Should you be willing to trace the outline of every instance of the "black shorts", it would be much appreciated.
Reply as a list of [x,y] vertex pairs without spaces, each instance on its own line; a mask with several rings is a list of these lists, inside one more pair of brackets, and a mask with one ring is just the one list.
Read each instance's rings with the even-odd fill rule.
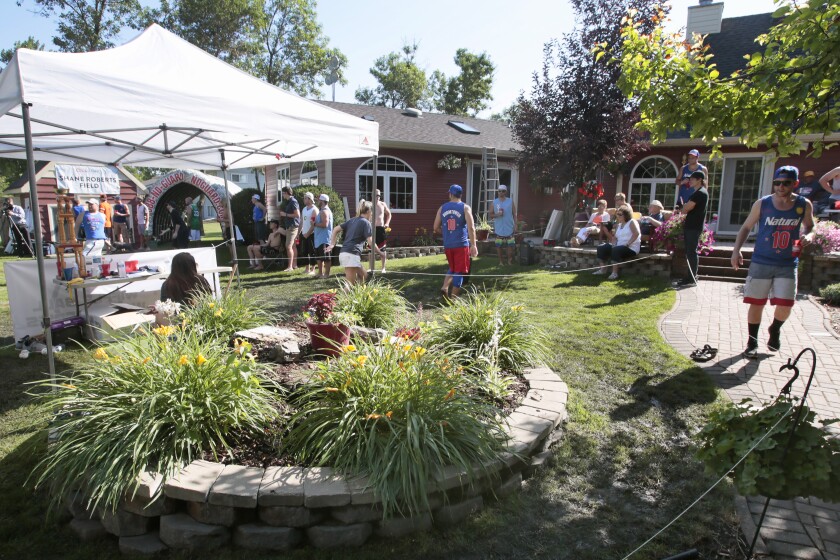
[[298,257],[312,257],[316,256],[314,244],[314,233],[308,237],[301,236],[298,238],[300,242],[298,252],[299,250]]
[[381,249],[387,246],[387,234],[385,226],[375,226],[375,242],[377,246]]
[[331,251],[326,251],[327,244],[323,244],[315,248],[315,256],[316,260],[327,261],[328,263],[331,259]]

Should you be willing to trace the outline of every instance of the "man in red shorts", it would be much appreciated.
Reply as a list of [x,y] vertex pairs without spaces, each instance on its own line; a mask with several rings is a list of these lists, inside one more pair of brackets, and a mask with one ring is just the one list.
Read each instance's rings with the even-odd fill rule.
[[452,185],[449,189],[449,201],[442,205],[436,214],[433,231],[442,233],[445,252],[449,268],[441,289],[441,294],[445,297],[457,296],[461,293],[465,278],[470,273],[470,258],[477,256],[476,238],[474,220],[470,206],[461,201],[463,190],[460,185]]

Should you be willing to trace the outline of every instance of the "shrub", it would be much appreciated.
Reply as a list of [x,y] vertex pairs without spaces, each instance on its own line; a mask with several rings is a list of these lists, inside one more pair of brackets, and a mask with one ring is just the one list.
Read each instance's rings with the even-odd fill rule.
[[390,331],[403,319],[407,312],[408,302],[398,291],[385,281],[374,280],[366,283],[351,284],[345,281],[341,282],[336,301],[336,309],[345,313],[358,317],[358,324],[368,328],[382,328]]
[[485,372],[490,364],[511,372],[521,372],[526,366],[546,363],[548,354],[546,335],[529,321],[524,307],[511,301],[501,292],[480,292],[473,288],[463,296],[454,300],[448,308],[443,308],[438,319],[427,327],[425,337],[427,344],[436,348],[463,349],[461,366]]
[[196,334],[205,339],[215,338],[229,341],[236,332],[276,322],[277,317],[265,310],[265,304],[251,295],[245,290],[227,290],[219,300],[211,293],[203,293],[195,297],[192,305],[182,306],[180,317],[183,324],[195,330]]
[[[685,214],[673,214],[666,221],[656,228],[650,238],[651,245],[656,249],[663,249],[668,252],[672,252],[678,247],[684,247],[684,228]],[[698,242],[697,250],[699,254],[707,255],[712,253],[715,244],[714,233],[705,223]]]
[[304,206],[303,196],[307,192],[312,192],[315,197],[316,206],[319,194],[327,194],[330,199],[328,205],[332,212],[335,225],[342,223],[344,220],[344,203],[341,195],[330,186],[322,185],[300,185],[292,188],[293,195],[297,200],[302,210]]
[[834,221],[823,220],[816,223],[812,231],[813,235],[813,239],[812,246],[815,253],[822,254],[828,254],[834,252],[840,251],[840,226]]
[[[231,197],[231,210],[234,220],[234,224],[239,227],[246,244],[250,244],[255,241],[253,215],[253,205],[251,202],[252,195],[258,194],[263,198],[263,193],[254,188],[246,188]],[[267,205],[266,201],[261,200],[263,203]]]
[[61,411],[54,424],[56,439],[34,472],[37,479],[36,486],[50,486],[53,506],[70,490],[80,488],[90,499],[92,505],[115,509],[122,498],[136,491],[138,475],[147,470],[169,477],[194,459],[199,451],[229,447],[228,434],[262,432],[264,427],[277,418],[278,398],[261,374],[266,368],[253,361],[247,344],[239,343],[232,349],[218,341],[206,342],[192,329],[166,326],[125,336],[107,350],[100,347],[78,373],[58,376],[55,384],[45,381],[38,384],[56,390],[40,395],[53,410]]
[[[698,435],[700,446],[697,455],[705,463],[708,470],[720,476],[728,471],[764,434],[771,433],[734,470],[732,474],[737,490],[743,495],[759,495],[785,500],[800,496],[814,496],[827,501],[837,501],[840,497],[840,443],[824,430],[814,425],[815,415],[806,405],[791,447],[782,463],[782,456],[790,438],[796,413],[794,400],[781,397],[773,403],[758,409],[750,406],[748,398],[737,404],[730,403],[712,412],[708,423]],[[822,421],[825,426],[838,420]],[[781,418],[779,425],[771,430]]]
[[460,390],[461,376],[453,360],[444,353],[427,352],[425,348],[401,338],[395,337],[379,346],[363,342],[358,346],[347,346],[339,357],[321,365],[301,400],[287,443],[299,459],[313,465],[329,465],[347,473],[366,475],[383,505],[385,515],[417,513],[428,509],[427,491],[432,477],[441,474],[446,466],[453,465],[472,476],[477,465],[485,465],[500,453],[504,436],[495,407],[474,398]]
[[834,283],[836,284],[831,284],[821,289],[819,293],[821,297],[831,304],[840,304],[840,283]]

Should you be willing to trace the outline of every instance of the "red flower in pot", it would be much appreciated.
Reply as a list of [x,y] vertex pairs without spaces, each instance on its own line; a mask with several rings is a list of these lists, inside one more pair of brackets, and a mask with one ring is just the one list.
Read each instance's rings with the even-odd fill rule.
[[350,337],[350,327],[348,323],[352,323],[346,315],[335,311],[337,300],[336,294],[332,292],[317,293],[311,297],[303,308],[305,323],[310,333],[311,344],[314,352],[327,356],[336,356],[341,352],[341,348],[349,343]]

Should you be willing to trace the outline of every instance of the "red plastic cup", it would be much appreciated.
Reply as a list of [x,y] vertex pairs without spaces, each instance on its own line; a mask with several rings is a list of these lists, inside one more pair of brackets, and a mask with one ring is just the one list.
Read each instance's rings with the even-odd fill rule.
[[101,273],[101,277],[105,277],[109,276],[110,272],[110,263],[103,263],[100,265]]

